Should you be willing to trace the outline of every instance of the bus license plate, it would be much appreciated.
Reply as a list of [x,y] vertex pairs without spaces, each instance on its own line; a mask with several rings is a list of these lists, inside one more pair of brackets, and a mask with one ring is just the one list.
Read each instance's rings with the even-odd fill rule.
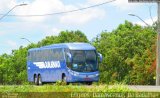
[[85,78],[83,79],[85,80],[91,80],[91,79],[87,77]]

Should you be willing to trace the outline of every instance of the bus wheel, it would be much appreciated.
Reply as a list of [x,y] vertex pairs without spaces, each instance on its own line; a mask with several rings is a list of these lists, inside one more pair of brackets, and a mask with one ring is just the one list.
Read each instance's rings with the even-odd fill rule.
[[34,84],[37,85],[38,85],[38,82],[37,75],[34,75]]
[[67,78],[64,73],[62,76],[62,83],[69,85],[68,84],[70,83],[67,83]]
[[42,82],[41,75],[38,75],[38,85],[42,85]]
[[92,82],[86,82],[87,85],[92,85]]

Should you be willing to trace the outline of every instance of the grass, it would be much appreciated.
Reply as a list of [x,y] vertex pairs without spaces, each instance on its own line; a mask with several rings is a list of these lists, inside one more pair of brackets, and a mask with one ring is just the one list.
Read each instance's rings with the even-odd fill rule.
[[51,85],[46,84],[48,85],[37,86],[33,85],[10,85],[0,86],[0,92],[132,92],[132,90],[130,90],[127,86],[123,85],[111,85],[113,86],[105,85],[89,85],[91,86],[83,85],[65,85],[63,86],[54,84],[54,85],[49,84]]
[[128,88],[129,87],[122,84],[107,85],[103,84],[99,85],[95,84],[89,86],[87,85],[63,85],[63,86],[56,83],[54,84],[48,84],[40,86],[30,85],[1,85],[0,88],[0,98],[1,98],[1,96],[5,98],[11,98],[8,96],[16,96],[13,98],[89,98],[96,97],[94,98],[110,97],[114,98],[119,97],[127,98],[130,97],[134,98],[145,97],[149,98],[154,96],[154,98],[160,98],[160,94],[158,93],[146,93],[134,91]]

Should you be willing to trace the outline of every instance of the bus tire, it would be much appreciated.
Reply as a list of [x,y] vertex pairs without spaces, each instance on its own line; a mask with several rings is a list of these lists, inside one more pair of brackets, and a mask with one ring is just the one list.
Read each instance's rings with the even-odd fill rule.
[[66,82],[66,77],[64,73],[62,76],[62,82]]
[[86,82],[87,85],[92,85],[92,82]]
[[67,85],[69,85],[68,81],[67,83],[67,78],[65,74],[62,74],[62,82],[66,84]]
[[41,75],[38,75],[38,85],[42,85],[42,80]]
[[34,84],[37,85],[38,85],[38,79],[36,73],[34,76]]

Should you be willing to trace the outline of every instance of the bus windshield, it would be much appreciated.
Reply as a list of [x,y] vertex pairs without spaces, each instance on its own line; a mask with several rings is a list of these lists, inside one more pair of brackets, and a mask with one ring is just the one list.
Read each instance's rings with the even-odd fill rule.
[[71,65],[71,69],[74,71],[81,72],[93,72],[98,70],[98,67],[96,55],[96,51],[94,50],[71,50],[71,54],[73,58]]

